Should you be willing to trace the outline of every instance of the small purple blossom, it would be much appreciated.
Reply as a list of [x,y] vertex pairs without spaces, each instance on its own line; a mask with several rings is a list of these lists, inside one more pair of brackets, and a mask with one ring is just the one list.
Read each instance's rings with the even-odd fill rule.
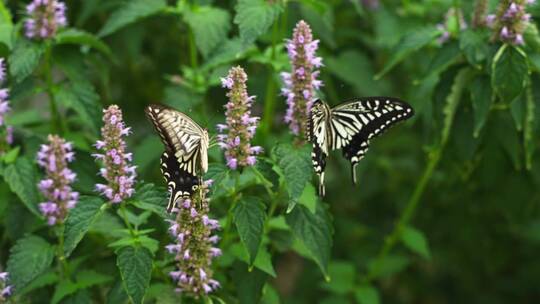
[[66,9],[66,5],[62,1],[56,0],[34,0],[26,6],[26,12],[28,16],[24,22],[25,34],[27,38],[34,39],[47,39],[55,36],[59,28],[67,26]]
[[74,154],[71,143],[67,142],[63,139],[56,135],[48,135],[48,144],[43,144],[37,154],[37,164],[45,170],[45,178],[38,183],[38,188],[45,198],[46,201],[39,204],[39,208],[41,212],[47,219],[49,225],[54,225],[63,222],[66,217],[69,210],[75,207],[79,197],[79,193],[72,190],[71,184],[76,178],[76,174],[68,168],[68,163],[74,161]]
[[205,181],[202,186],[202,191],[196,191],[191,198],[182,198],[180,204],[183,208],[176,209],[176,220],[168,220],[170,225],[169,231],[172,235],[173,243],[165,246],[167,252],[174,255],[176,264],[176,269],[168,274],[175,283],[177,291],[187,294],[196,298],[209,293],[219,288],[219,283],[213,279],[213,273],[211,267],[211,263],[213,258],[221,254],[221,250],[214,247],[219,239],[216,235],[212,235],[212,231],[219,229],[219,222],[208,217],[209,208],[209,200],[206,196],[209,191],[210,181]]
[[226,94],[230,101],[225,105],[226,111],[226,124],[218,124],[217,128],[220,133],[218,136],[219,145],[225,152],[225,156],[228,167],[234,170],[240,167],[253,166],[257,160],[254,155],[262,152],[262,148],[258,146],[251,146],[251,141],[255,134],[259,119],[259,117],[251,116],[251,107],[255,97],[248,95],[246,86],[247,76],[243,69],[239,67],[234,67],[229,71],[228,76],[222,79],[222,85],[230,91]]
[[103,120],[104,124],[101,130],[102,139],[96,142],[95,146],[101,153],[92,155],[105,166],[100,170],[100,175],[109,183],[105,184],[96,184],[96,190],[106,197],[110,202],[115,204],[119,203],[133,195],[136,175],[135,171],[136,167],[131,165],[132,154],[126,152],[126,144],[123,137],[130,133],[130,128],[125,126],[122,116],[122,112],[117,105],[112,105],[104,110]]
[[526,12],[526,6],[535,3],[535,1],[527,0],[502,0],[499,4],[496,14],[486,16],[486,24],[492,28],[493,32],[493,40],[500,40],[503,42],[515,45],[521,45],[525,44],[523,34],[531,19],[531,15]]
[[298,135],[302,138],[307,127],[307,118],[313,102],[315,98],[315,91],[319,89],[322,85],[321,81],[316,79],[320,72],[316,69],[322,66],[322,58],[316,56],[319,40],[313,40],[312,32],[310,27],[306,22],[302,20],[295,27],[292,39],[287,41],[286,46],[291,64],[292,68],[292,72],[282,72],[281,75],[284,85],[281,91],[282,95],[286,97],[287,105],[288,106],[285,117],[285,122],[289,124],[289,127],[293,134]]
[[[6,114],[10,112],[11,109],[8,101],[9,95],[8,89],[0,89],[0,155],[6,152],[9,148],[9,147],[13,142],[13,127],[6,125],[5,120]],[[0,57],[0,83],[5,80],[5,68],[4,59]]]

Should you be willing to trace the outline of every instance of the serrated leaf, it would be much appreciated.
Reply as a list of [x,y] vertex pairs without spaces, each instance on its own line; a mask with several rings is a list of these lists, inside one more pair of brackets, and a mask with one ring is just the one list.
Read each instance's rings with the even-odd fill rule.
[[330,216],[327,213],[322,204],[318,204],[317,209],[315,214],[311,213],[304,205],[298,205],[291,213],[287,214],[286,219],[287,224],[291,227],[293,234],[304,246],[308,251],[311,257],[319,267],[328,281],[328,262],[330,258],[330,254],[332,245],[332,232]]
[[444,118],[442,131],[441,134],[441,142],[443,146],[446,143],[449,137],[454,119],[455,114],[459,104],[462,98],[461,98],[464,89],[470,80],[471,74],[471,70],[468,68],[462,68],[456,75],[450,92],[446,99],[443,111]]
[[52,263],[54,256],[54,247],[42,238],[37,236],[29,235],[19,240],[11,249],[9,259],[7,263],[7,270],[10,275],[10,284],[14,285],[15,292],[23,288],[47,269]]
[[154,184],[145,184],[136,190],[134,198],[132,200],[133,205],[138,208],[152,212],[158,215],[163,218],[169,218],[170,216],[166,211],[166,207],[168,200],[168,191],[161,190],[154,186]]
[[396,47],[395,47],[391,57],[381,71],[374,78],[379,79],[382,77],[403,60],[412,53],[422,48],[433,41],[440,34],[440,30],[433,27],[427,27],[415,31],[403,37]]
[[230,21],[230,17],[228,11],[215,7],[203,6],[201,7],[197,7],[193,10],[189,10],[185,12],[184,17],[194,34],[197,47],[203,56],[206,57],[220,45],[226,38],[231,26]]
[[239,0],[235,8],[236,14],[234,21],[239,27],[240,36],[244,45],[254,42],[259,36],[265,33],[277,18],[283,9],[278,0],[274,2],[262,0]]
[[57,99],[66,106],[71,108],[77,112],[82,120],[93,132],[97,133],[100,127],[101,109],[100,98],[92,84],[87,81],[78,80],[67,83],[60,87],[57,93]]
[[299,198],[302,194],[307,183],[311,180],[313,171],[311,162],[310,153],[307,149],[296,149],[289,145],[278,145],[273,151],[274,158],[278,165],[282,170],[287,187],[289,198],[288,213],[292,210],[296,204]]
[[428,73],[424,79],[438,75],[445,71],[452,65],[457,62],[461,55],[458,43],[453,40],[446,45],[437,50],[437,52],[431,61],[428,69]]
[[97,36],[103,37],[111,34],[122,28],[143,18],[150,16],[159,12],[165,8],[167,4],[165,0],[131,0],[125,1],[122,6],[113,12]]
[[[277,277],[274,267],[272,263],[272,258],[271,254],[267,250],[266,246],[262,245],[259,249],[258,253],[254,262],[253,261],[253,266],[263,271],[271,276],[275,278]],[[249,255],[245,246],[238,244],[234,244],[231,248],[230,252],[240,260],[249,265]]]
[[11,189],[20,199],[27,208],[34,214],[40,217],[41,215],[37,207],[38,199],[36,186],[37,180],[34,166],[28,158],[24,157],[19,157],[14,164],[8,165],[2,172],[4,179]]
[[152,254],[147,248],[136,246],[121,247],[117,252],[117,263],[122,279],[124,287],[129,297],[134,304],[138,304],[143,303],[144,296],[148,287],[150,281],[152,269]]
[[40,61],[41,57],[44,52],[44,47],[42,44],[34,42],[21,38],[16,41],[16,43],[13,51],[8,59],[9,63],[10,75],[12,75],[16,82],[20,82],[32,74],[37,67]]
[[102,207],[104,203],[99,197],[81,197],[75,208],[71,209],[65,223],[65,228],[64,232],[65,236],[64,248],[63,249],[66,256],[69,257],[69,256],[88,231],[92,225],[100,216],[103,212]]
[[424,234],[420,231],[412,227],[409,226],[404,228],[401,234],[401,240],[405,246],[414,252],[419,254],[426,259],[430,259],[431,256],[427,240]]
[[489,33],[486,31],[480,31],[476,29],[466,29],[460,33],[459,38],[459,45],[465,56],[470,63],[474,65],[479,65],[482,61],[486,59],[489,54]]
[[257,269],[253,269],[252,271],[248,271],[248,268],[242,262],[237,262],[234,266],[232,277],[233,281],[237,287],[237,291],[238,293],[237,297],[240,304],[244,304],[259,303],[264,285],[268,277],[267,274]]
[[266,207],[262,201],[256,197],[243,197],[236,205],[233,210],[234,220],[236,226],[241,240],[247,250],[249,257],[249,264],[252,265],[256,258],[262,238],[264,230],[264,226],[266,218],[266,213],[265,211]]
[[112,53],[110,49],[107,44],[106,44],[93,34],[81,30],[75,29],[69,29],[59,33],[55,38],[57,44],[61,45],[64,44],[74,44],[83,46],[87,46],[95,49],[99,51],[108,56],[112,56]]
[[495,91],[504,103],[510,103],[523,92],[527,81],[529,72],[526,54],[518,48],[505,44],[497,51],[492,64],[492,85]]
[[521,132],[523,129],[523,124],[525,119],[526,105],[526,98],[525,94],[521,94],[518,98],[514,99],[510,105],[510,112],[514,121],[515,126],[517,131]]
[[124,304],[128,301],[128,297],[123,287],[122,282],[121,280],[117,280],[113,286],[109,291],[107,294],[107,297],[106,304]]
[[486,76],[479,76],[474,79],[470,88],[471,92],[471,96],[474,113],[474,137],[478,137],[487,119],[493,100],[491,84],[489,78]]
[[354,294],[355,296],[356,302],[359,304],[379,304],[380,302],[379,294],[377,289],[369,285],[362,285],[358,287],[357,287]]
[[319,200],[316,189],[313,185],[308,183],[299,199],[299,203],[305,206],[314,214],[316,213],[317,204]]
[[51,268],[50,270],[43,273],[37,277],[30,283],[24,288],[18,291],[17,294],[19,295],[23,295],[32,291],[46,286],[55,284],[59,281],[59,277]]

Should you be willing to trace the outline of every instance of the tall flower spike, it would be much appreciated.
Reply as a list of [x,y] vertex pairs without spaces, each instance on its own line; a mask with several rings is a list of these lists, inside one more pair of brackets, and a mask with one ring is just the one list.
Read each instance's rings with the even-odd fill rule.
[[307,121],[308,115],[315,97],[315,90],[317,90],[322,86],[322,82],[316,79],[320,72],[316,69],[322,66],[322,58],[315,55],[320,40],[313,40],[312,32],[308,24],[303,20],[298,22],[294,30],[292,39],[287,41],[286,46],[291,63],[292,69],[291,73],[286,72],[282,72],[281,76],[284,83],[284,88],[282,88],[282,95],[286,97],[288,108],[285,117],[285,122],[288,123],[292,133],[303,138],[307,128]]
[[26,6],[27,17],[24,23],[26,37],[33,39],[46,39],[55,36],[59,28],[67,25],[66,10],[66,6],[62,1],[56,0],[34,0]]
[[96,184],[96,190],[106,197],[111,203],[119,203],[133,195],[134,191],[134,187],[136,175],[135,166],[131,166],[132,153],[126,153],[126,144],[123,138],[130,133],[130,128],[125,126],[120,108],[116,105],[112,105],[104,110],[103,120],[104,125],[101,129],[102,140],[98,140],[95,144],[95,147],[102,152],[92,155],[98,160],[102,162],[103,167],[100,171],[100,175],[109,183],[105,184]]
[[[10,111],[9,100],[8,102],[9,93],[8,89],[0,89],[0,155],[6,152],[9,148],[13,141],[13,127],[5,125],[5,118],[6,114]],[[0,83],[3,83],[5,80],[5,63],[4,58],[0,58]]]
[[48,144],[43,144],[37,154],[37,164],[45,170],[45,178],[38,183],[38,187],[46,201],[39,204],[39,208],[42,213],[47,219],[49,225],[53,225],[63,222],[69,210],[75,207],[79,196],[78,192],[73,191],[70,185],[76,178],[76,174],[68,168],[68,163],[74,161],[74,154],[71,143],[67,142],[57,135],[48,135]]
[[221,255],[221,250],[214,246],[218,241],[218,237],[211,235],[213,231],[219,229],[219,224],[217,220],[209,218],[209,198],[206,197],[212,182],[211,180],[206,180],[199,191],[195,191],[191,198],[183,198],[179,203],[178,208],[172,209],[177,215],[175,220],[169,220],[170,225],[169,230],[174,242],[166,246],[166,250],[175,257],[176,267],[175,271],[170,272],[170,276],[177,286],[176,291],[198,298],[198,297],[216,290],[221,285],[217,281],[213,279],[213,273],[211,267],[212,259],[217,256]]
[[523,34],[532,16],[526,12],[526,5],[533,4],[536,0],[502,0],[499,4],[496,15],[487,15],[487,24],[492,26],[493,30],[493,34],[492,39],[516,45],[523,45],[524,41]]
[[8,285],[9,276],[9,272],[1,272],[0,270],[0,303],[6,303],[8,299],[12,293],[12,286]]
[[258,146],[251,146],[250,142],[254,135],[260,118],[251,115],[251,107],[255,96],[248,96],[246,85],[247,76],[243,69],[238,66],[230,69],[227,77],[221,79],[223,87],[227,88],[229,91],[226,96],[229,98],[229,102],[225,105],[226,111],[226,124],[218,124],[217,127],[219,132],[218,139],[220,147],[225,150],[225,155],[228,166],[234,170],[240,167],[253,166],[256,161],[255,155],[262,152],[262,148]]

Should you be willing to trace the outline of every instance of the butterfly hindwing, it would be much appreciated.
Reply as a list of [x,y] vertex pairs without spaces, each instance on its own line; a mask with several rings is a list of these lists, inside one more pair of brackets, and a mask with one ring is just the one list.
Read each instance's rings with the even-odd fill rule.
[[176,157],[170,155],[166,152],[164,152],[161,157],[160,162],[160,166],[163,177],[164,176],[170,195],[169,202],[167,206],[167,211],[171,212],[179,198],[183,198],[190,197],[197,188],[199,184],[199,178],[195,175],[190,173],[182,168]]
[[329,108],[319,100],[317,100],[312,107],[308,122],[308,128],[307,133],[308,141],[312,142],[313,149],[311,155],[313,167],[315,172],[319,178],[319,192],[323,197],[325,192],[324,181],[324,173],[326,165],[326,159],[328,155],[328,130]]

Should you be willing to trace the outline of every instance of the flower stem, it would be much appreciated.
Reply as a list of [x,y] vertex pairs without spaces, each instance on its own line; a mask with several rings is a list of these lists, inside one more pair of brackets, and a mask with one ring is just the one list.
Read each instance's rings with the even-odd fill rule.
[[190,58],[191,66],[194,70],[195,69],[198,67],[198,63],[197,52],[193,31],[190,27],[189,29],[189,39],[189,46]]
[[[264,106],[264,115],[261,126],[262,134],[266,135],[270,133],[275,114],[276,92],[276,84],[275,80],[273,76],[275,72],[272,64],[269,69],[270,69],[267,82],[266,91],[265,101]],[[273,62],[276,58],[276,49],[278,33],[279,25],[277,21],[273,25],[272,32],[271,61]]]
[[132,237],[135,237],[135,232],[132,226],[127,217],[125,206],[122,202],[120,205],[120,210],[121,216],[130,233]]
[[61,267],[60,266],[61,277],[62,277],[69,280],[70,275],[69,272],[69,267],[66,258],[64,254],[64,230],[65,228],[64,223],[61,223],[59,227],[57,229],[58,242],[57,257],[59,263]]
[[66,127],[65,122],[61,118],[57,105],[55,97],[55,86],[52,73],[52,44],[47,44],[45,53],[44,72],[44,78],[46,85],[46,91],[49,98],[50,111],[52,127],[53,131],[62,135],[66,131]]

